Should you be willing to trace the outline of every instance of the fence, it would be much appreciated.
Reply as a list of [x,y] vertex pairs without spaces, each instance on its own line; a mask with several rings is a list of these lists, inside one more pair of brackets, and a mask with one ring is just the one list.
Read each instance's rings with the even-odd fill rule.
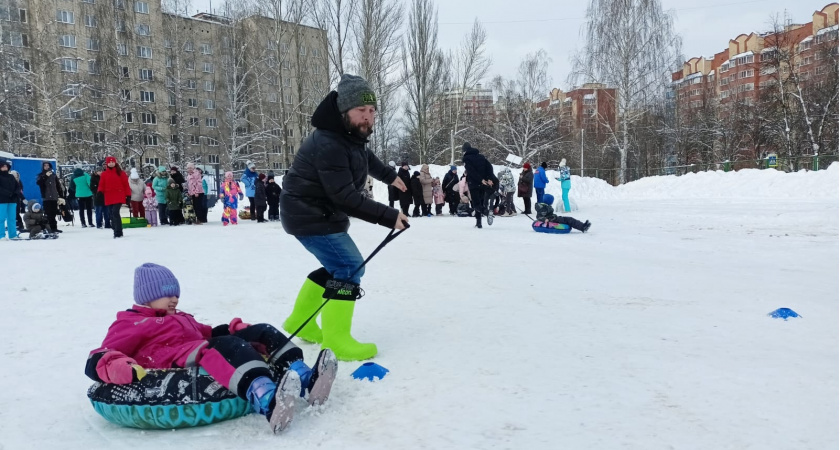
[[[715,163],[704,163],[658,167],[628,167],[625,173],[627,182],[650,176],[669,175],[681,176],[690,173],[721,170],[726,172],[744,169],[770,169],[788,172],[802,170],[824,170],[832,163],[838,161],[838,154],[832,155],[813,155],[793,157],[787,157],[781,156],[776,158],[774,168],[772,159],[768,158],[753,160],[726,161]],[[618,185],[620,169],[607,169],[593,168],[583,170],[583,176],[599,178],[613,185]],[[577,175],[581,174],[581,170],[572,168],[571,173]]]

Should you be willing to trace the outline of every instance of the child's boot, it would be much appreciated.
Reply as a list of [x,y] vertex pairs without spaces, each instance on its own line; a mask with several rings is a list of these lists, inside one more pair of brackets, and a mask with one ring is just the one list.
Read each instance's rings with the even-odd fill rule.
[[332,299],[324,306],[322,314],[323,336],[322,349],[331,349],[339,360],[348,361],[357,361],[373,358],[377,353],[377,348],[375,344],[369,343],[360,343],[351,336],[350,332],[355,305],[355,300],[361,297],[359,286],[344,282],[344,286],[352,286],[352,289],[338,289],[336,294],[330,295]]
[[305,397],[307,391],[309,395],[307,399],[310,406],[317,406],[321,405],[328,399],[337,371],[337,361],[335,356],[330,349],[324,349],[319,354],[313,369],[306,365],[303,360],[296,361],[289,366],[289,370],[297,372],[301,379],[302,390],[301,391],[301,397]]
[[[324,301],[323,295],[325,291],[326,280],[332,278],[326,269],[322,267],[308,275],[297,297],[292,313],[284,322],[282,326],[285,331],[291,334],[295,332],[321,305]],[[300,331],[296,336],[305,341],[313,343],[321,343],[323,339],[322,332],[317,323],[317,317],[313,317]]]
[[294,417],[294,406],[300,390],[300,379],[297,373],[293,371],[287,371],[277,385],[269,377],[259,377],[252,382],[247,393],[248,398],[257,412],[266,416],[271,428],[274,433],[282,431],[287,427]]

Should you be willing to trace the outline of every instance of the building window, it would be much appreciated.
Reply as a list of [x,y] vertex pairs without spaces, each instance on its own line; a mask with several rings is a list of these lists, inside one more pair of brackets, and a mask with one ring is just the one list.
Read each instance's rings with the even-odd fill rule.
[[149,7],[147,2],[142,2],[139,1],[135,2],[135,12],[143,14],[149,14]]
[[116,21],[115,19],[115,30],[118,32],[124,33],[126,30],[125,22],[126,21],[117,19]]
[[294,145],[290,145],[289,144],[288,149],[290,155],[294,155],[295,149]]
[[74,73],[78,73],[78,60],[70,58],[61,58],[59,61],[60,70],[63,72]]
[[172,43],[171,39],[167,39],[169,38],[165,39],[164,40],[164,48],[171,49],[172,47]]
[[209,80],[205,80],[204,85],[204,89],[205,91],[210,92],[214,91],[214,81]]
[[290,127],[287,131],[287,137],[293,138],[294,136],[294,130],[291,128]]
[[209,164],[219,164],[219,156],[217,155],[207,155]]
[[292,102],[292,96],[290,93],[286,93],[284,96],[284,100],[286,104],[291,104]]
[[169,93],[169,106],[176,106],[176,102],[177,98],[175,94],[173,93]]
[[205,118],[205,126],[209,127],[210,128],[216,128],[217,126],[217,119],[208,117],[209,118]]
[[186,83],[185,88],[187,89],[194,90],[197,88],[197,84],[196,80],[186,80]]
[[92,75],[99,75],[101,71],[99,62],[94,60],[89,60],[88,63],[88,73]]
[[141,113],[141,122],[144,124],[156,124],[156,115],[151,113]]
[[306,56],[307,52],[306,48],[305,46],[301,46],[299,52],[300,56]]
[[136,49],[136,56],[139,58],[147,59],[151,59],[152,57],[152,49],[151,47],[141,46],[137,46]]
[[272,93],[274,92],[267,94],[267,99],[269,102],[276,103],[278,98],[277,93]]
[[150,25],[146,24],[137,24],[136,27],[136,32],[138,35],[145,36],[150,36],[151,34]]
[[198,103],[196,98],[188,98],[188,106],[192,108],[197,108]]
[[198,117],[190,117],[190,121],[189,122],[190,126],[197,126],[199,125],[199,121]]
[[314,67],[313,65],[313,72],[315,75],[319,75],[321,73],[321,69],[319,65],[315,65]]
[[129,73],[129,69],[127,66],[123,66],[122,69],[122,78],[124,78],[126,79],[130,77]]
[[178,116],[176,115],[171,115],[170,118],[170,122],[169,122],[171,126],[174,126],[178,124]]
[[213,110],[216,108],[215,101],[216,100],[208,99],[205,102],[206,109],[209,110]]
[[151,69],[139,69],[138,71],[140,80],[144,80],[149,81],[153,80],[153,70]]
[[195,70],[195,62],[192,60],[185,60],[184,63],[185,69],[188,70],[192,71]]
[[128,56],[127,45],[123,43],[118,43],[117,46],[117,50],[119,55],[122,56]]
[[151,91],[140,91],[140,98],[141,102],[148,103],[154,103],[155,101],[155,93]]
[[114,6],[116,9],[123,10],[125,9],[125,5],[124,0],[114,0]]
[[158,144],[158,139],[156,135],[144,135],[143,138],[143,145],[146,146],[157,146]]
[[170,68],[172,67],[173,63],[172,57],[168,56],[167,56],[165,60],[165,67]]
[[95,4],[95,0],[82,0],[82,3],[93,4]]
[[97,88],[90,88],[90,92],[91,98],[95,99],[99,99],[103,98],[103,91]]
[[103,132],[97,132],[93,133],[93,139],[94,143],[98,143],[99,144],[104,143],[106,142],[105,133]]
[[56,21],[60,23],[70,24],[74,24],[75,22],[74,16],[74,12],[70,11],[58,10],[57,12]]
[[9,32],[9,41],[11,46],[18,47],[29,47],[28,39],[28,35],[14,32]]
[[273,169],[281,169],[282,167],[280,162],[273,162],[272,165]]
[[59,44],[61,47],[72,48],[76,48],[76,37],[73,35],[62,35],[59,39]]
[[200,49],[201,53],[207,55],[211,55],[212,53],[212,48],[211,44],[207,43],[203,43],[202,45],[201,43]]
[[199,145],[199,137],[196,135],[190,135],[190,145]]
[[133,113],[129,112],[127,113],[125,113],[125,122],[128,123],[133,123]]
[[799,50],[800,52],[805,51],[811,48],[811,39],[808,39],[808,40],[801,42],[799,46]]
[[286,87],[292,87],[291,78],[284,78],[283,81],[283,86]]
[[95,121],[104,121],[104,111],[102,110],[95,110],[93,111],[92,112],[92,120]]
[[156,157],[152,158],[153,157],[148,157],[146,158],[145,159],[145,164],[147,165],[151,165],[156,167],[160,166],[160,159]]
[[214,73],[214,67],[213,63],[205,62],[204,64],[204,68],[203,72],[208,73]]
[[90,51],[99,51],[100,49],[99,39],[94,39],[91,38],[87,39],[87,50]]
[[62,92],[63,95],[71,97],[79,97],[81,92],[80,85],[76,84],[68,84]]
[[25,9],[18,9],[18,15],[17,19],[18,19],[20,23],[27,23],[27,10]]
[[123,89],[121,93],[121,100],[126,101],[130,101],[131,99],[131,91],[126,89]]
[[754,70],[752,69],[748,70],[740,71],[739,74],[739,78],[749,78],[754,76]]
[[95,16],[93,15],[85,15],[85,25],[86,27],[95,28],[97,27],[97,21]]
[[319,49],[315,48],[314,47],[311,51],[311,55],[314,57],[320,57],[320,53]]
[[281,152],[281,146],[277,145],[273,145],[272,148],[272,153],[276,154],[280,154]]
[[194,50],[194,46],[192,41],[186,41],[184,45],[184,51],[189,52],[193,52]]
[[218,147],[219,145],[219,141],[213,138],[209,137],[207,139],[207,145],[211,147]]
[[29,131],[20,131],[19,134],[19,139],[24,142],[32,143],[36,143],[38,141],[37,140],[35,132]]
[[285,59],[282,63],[282,69],[287,70],[288,70],[291,68],[290,61],[286,60]]

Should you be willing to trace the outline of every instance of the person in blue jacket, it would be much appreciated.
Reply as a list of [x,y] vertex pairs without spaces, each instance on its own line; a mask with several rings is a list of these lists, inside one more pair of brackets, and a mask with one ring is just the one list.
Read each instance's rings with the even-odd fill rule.
[[249,204],[250,220],[256,220],[255,198],[257,174],[255,164],[250,160],[246,162],[246,169],[241,177],[240,181],[245,185],[245,193],[249,200]]
[[545,188],[549,181],[546,175],[545,171],[547,167],[547,162],[541,162],[534,175],[534,187],[536,192],[537,198],[537,203],[542,203],[543,195],[544,197]]
[[566,160],[567,159],[563,158],[560,163],[559,169],[560,177],[556,179],[561,182],[562,196],[562,200],[564,205],[564,209],[567,213],[571,211],[570,207],[569,196],[569,192],[571,187],[570,174],[570,170],[566,164]]

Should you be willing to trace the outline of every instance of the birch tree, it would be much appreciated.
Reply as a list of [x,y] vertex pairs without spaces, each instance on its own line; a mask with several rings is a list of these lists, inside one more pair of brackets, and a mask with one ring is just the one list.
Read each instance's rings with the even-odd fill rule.
[[311,8],[312,17],[317,27],[327,31],[328,47],[328,53],[333,81],[337,82],[344,73],[351,52],[350,45],[352,41],[352,23],[357,16],[358,5],[360,0],[312,0],[313,4]]
[[412,138],[421,163],[427,162],[432,141],[436,138],[441,130],[439,126],[434,127],[428,118],[437,96],[442,90],[441,82],[445,74],[444,57],[438,46],[437,10],[431,0],[413,0],[410,8],[403,51],[403,73],[408,101],[405,111],[405,121],[408,133]]
[[652,104],[662,98],[670,66],[679,52],[679,39],[673,29],[673,17],[663,11],[659,0],[590,0],[586,15],[587,20],[581,31],[585,41],[584,47],[573,57],[573,70],[570,80],[573,84],[583,81],[601,82],[616,88],[617,128],[611,134],[612,143],[619,155],[619,183],[625,183],[628,154],[631,150],[631,139],[632,127],[641,119]]

